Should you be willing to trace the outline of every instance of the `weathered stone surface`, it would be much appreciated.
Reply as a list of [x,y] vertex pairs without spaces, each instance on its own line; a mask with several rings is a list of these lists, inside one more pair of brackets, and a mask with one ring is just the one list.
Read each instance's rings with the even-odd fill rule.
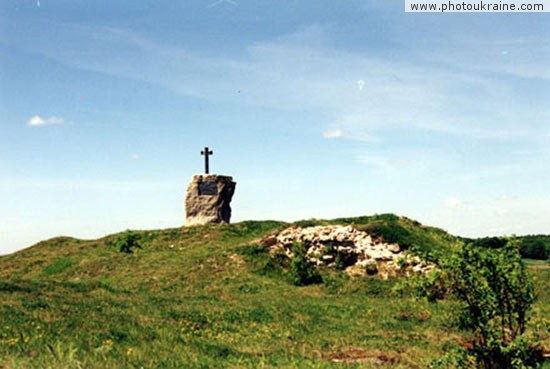
[[185,226],[201,225],[213,223],[229,223],[231,216],[231,209],[230,204],[235,190],[236,184],[231,176],[227,176],[212,174],[199,174],[193,176],[188,186],[186,196],[185,203],[186,213]]
[[378,263],[372,260],[365,263],[365,270],[366,274],[370,275],[374,275],[378,273]]
[[387,247],[388,250],[393,253],[399,253],[401,250],[400,246],[397,244],[389,244]]

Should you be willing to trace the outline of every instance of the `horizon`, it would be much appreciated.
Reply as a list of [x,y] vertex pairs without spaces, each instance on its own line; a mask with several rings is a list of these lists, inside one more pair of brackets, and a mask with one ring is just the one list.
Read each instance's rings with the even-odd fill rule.
[[342,4],[328,1],[302,2],[291,0],[276,3],[237,0],[147,1],[88,2],[81,0],[9,0],[0,4],[0,215],[0,256],[60,235],[90,240],[128,229],[159,229],[183,226],[185,191],[192,176],[203,169],[202,149],[207,146],[215,152],[210,158],[211,173],[232,176],[237,183],[232,206],[232,222],[273,219],[289,222],[309,218],[326,219],[388,213],[404,216],[462,237],[550,234],[550,174],[547,169],[550,162],[550,30],[547,13],[405,13],[403,1],[355,0]]
[[[222,226],[237,225],[246,222],[282,222],[290,225],[296,222],[305,221],[332,221],[344,218],[349,219],[365,217],[372,217],[388,215],[394,215],[400,218],[405,218],[415,222],[418,222],[416,220],[403,215],[388,213],[378,213],[376,214],[368,214],[349,217],[327,218],[322,219],[316,218],[308,218],[285,221],[277,219],[270,219],[256,220],[252,219],[240,220],[235,222],[225,223],[213,223],[192,225],[188,227],[202,227],[216,225]],[[59,235],[41,240],[14,251],[7,253],[0,253],[0,256],[7,256],[33,247],[41,243],[46,242],[60,238],[67,238],[86,242],[99,240],[103,238],[118,234],[122,234],[127,231],[136,232],[149,232],[164,231],[174,229],[185,228],[185,225],[176,225],[178,226],[159,229],[154,229],[150,228],[146,229],[123,229],[115,232],[102,235],[92,238],[80,238],[69,235]],[[455,237],[465,239],[476,239],[496,237],[501,238],[519,237],[540,236],[550,236],[550,234],[523,234],[501,235],[494,235],[475,237],[472,238],[456,234],[451,233],[441,228],[427,224],[419,223],[419,227],[427,227],[441,230]],[[345,222],[341,224],[345,226]]]

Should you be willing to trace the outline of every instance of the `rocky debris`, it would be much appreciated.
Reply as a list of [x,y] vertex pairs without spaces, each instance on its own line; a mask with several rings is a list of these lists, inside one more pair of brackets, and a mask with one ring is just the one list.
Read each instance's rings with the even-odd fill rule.
[[212,174],[200,174],[193,176],[191,181],[188,186],[185,201],[186,213],[185,226],[201,225],[213,223],[229,223],[231,216],[231,209],[230,204],[235,190],[236,184],[231,176],[227,176]]
[[426,273],[434,269],[435,265],[424,262],[417,257],[411,255],[397,244],[390,244],[377,239],[373,239],[368,233],[358,230],[351,226],[331,225],[327,226],[317,226],[304,228],[294,227],[288,228],[276,234],[267,235],[261,240],[261,244],[269,248],[272,253],[281,252],[292,258],[292,248],[294,243],[302,243],[306,249],[307,258],[316,265],[344,269],[350,274],[364,274],[373,275],[377,274],[386,277],[390,275],[417,273]]

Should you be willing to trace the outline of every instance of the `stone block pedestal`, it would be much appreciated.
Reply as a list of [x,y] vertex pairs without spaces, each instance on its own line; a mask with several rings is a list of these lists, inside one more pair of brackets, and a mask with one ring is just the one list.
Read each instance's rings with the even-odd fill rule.
[[236,184],[230,176],[211,174],[198,174],[193,176],[188,186],[185,201],[186,215],[185,226],[201,225],[215,223],[229,223],[231,216],[231,209],[230,204],[235,190]]

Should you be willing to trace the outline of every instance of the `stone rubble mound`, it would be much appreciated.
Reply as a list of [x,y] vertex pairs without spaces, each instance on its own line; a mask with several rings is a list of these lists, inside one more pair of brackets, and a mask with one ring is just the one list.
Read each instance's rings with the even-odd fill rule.
[[260,243],[269,248],[271,253],[281,252],[290,258],[292,254],[292,248],[294,243],[302,243],[306,249],[306,254],[309,260],[319,266],[338,267],[351,274],[378,274],[384,277],[391,275],[418,273],[426,273],[434,269],[434,265],[424,262],[417,257],[409,254],[396,243],[391,244],[379,239],[373,239],[368,233],[358,230],[351,226],[333,225],[317,226],[303,228],[295,227],[288,228],[276,234],[265,236]]

